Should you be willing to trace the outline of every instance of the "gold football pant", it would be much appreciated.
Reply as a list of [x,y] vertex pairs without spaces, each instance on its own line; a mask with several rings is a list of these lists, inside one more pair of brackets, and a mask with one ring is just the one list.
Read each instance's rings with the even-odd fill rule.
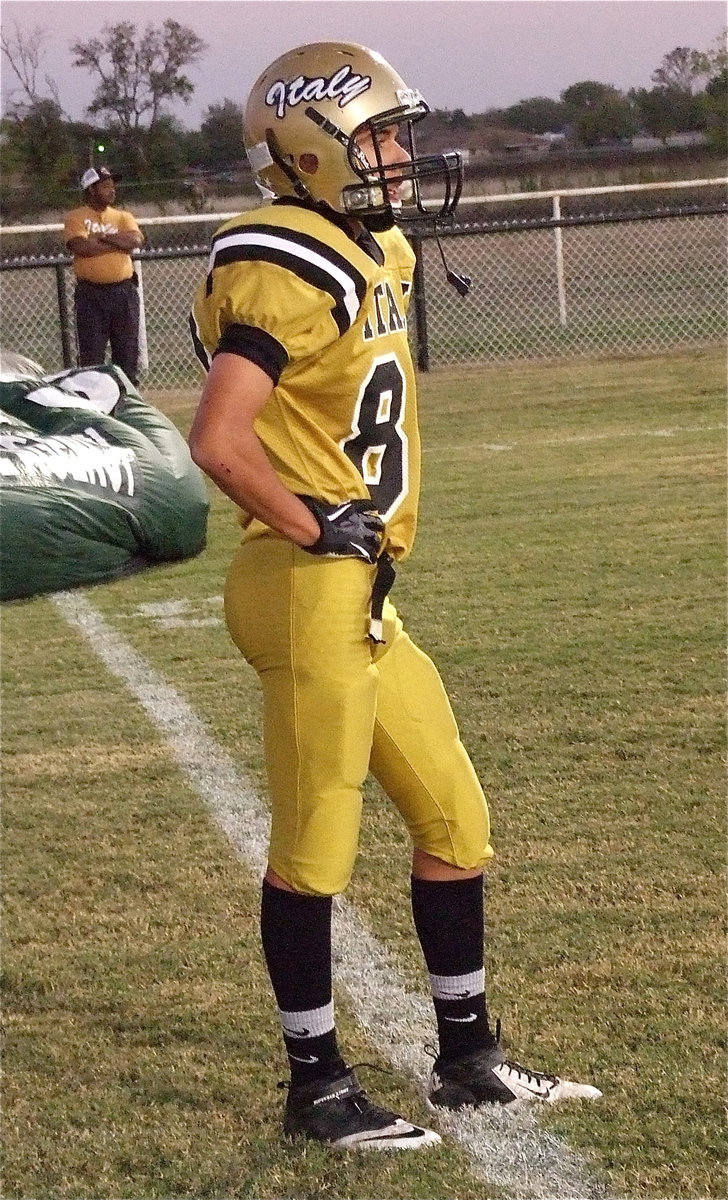
[[230,566],[225,595],[226,620],[234,642],[259,676],[263,688],[265,753],[272,808],[269,866],[296,891],[324,896],[341,892],[348,886],[357,853],[363,784],[369,769],[401,813],[415,847],[459,868],[474,869],[490,859],[488,810],[483,792],[461,741],[445,690],[433,663],[409,639],[391,603],[384,603],[384,645],[373,645],[367,637],[373,568],[357,559],[329,559],[308,554],[286,540],[263,535],[243,543]]

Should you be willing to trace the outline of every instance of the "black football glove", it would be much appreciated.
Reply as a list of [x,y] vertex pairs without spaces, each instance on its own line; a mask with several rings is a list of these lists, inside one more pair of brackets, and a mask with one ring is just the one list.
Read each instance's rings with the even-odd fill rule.
[[312,545],[303,547],[307,552],[317,555],[336,557],[352,557],[361,559],[372,565],[376,563],[384,527],[383,523],[371,500],[360,499],[331,504],[311,496],[298,494],[299,498],[314,515],[319,525],[320,533],[319,539]]

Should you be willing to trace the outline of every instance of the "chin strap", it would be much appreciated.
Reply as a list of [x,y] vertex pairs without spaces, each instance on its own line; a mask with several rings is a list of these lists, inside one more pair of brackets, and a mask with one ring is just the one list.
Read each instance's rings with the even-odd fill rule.
[[295,194],[300,199],[313,199],[310,193],[291,167],[285,160],[280,151],[275,136],[272,131],[268,131],[266,135],[266,140],[269,152],[274,163],[285,175],[292,184]]
[[434,234],[446,274],[446,279],[457,291],[459,295],[463,297],[469,293],[472,283],[471,277],[466,275],[459,275],[448,268],[443,247],[440,240],[437,223],[434,223]]

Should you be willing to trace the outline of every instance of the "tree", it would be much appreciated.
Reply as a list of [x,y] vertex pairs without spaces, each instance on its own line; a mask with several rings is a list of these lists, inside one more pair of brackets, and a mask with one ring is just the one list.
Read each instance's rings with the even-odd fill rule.
[[140,36],[131,21],[104,27],[101,37],[72,43],[70,48],[74,56],[74,65],[85,68],[99,79],[89,111],[92,115],[107,114],[124,134],[133,135],[143,128],[153,130],[162,118],[164,102],[179,100],[188,104],[194,91],[194,85],[183,69],[199,60],[207,47],[194,31],[169,18],[159,27],[148,25]]
[[474,129],[474,121],[472,117],[468,115],[460,108],[454,110],[440,109],[433,109],[432,114],[433,120],[437,122],[442,126],[450,130],[454,130],[464,132]]
[[721,75],[724,70],[728,69],[728,27],[716,38],[714,45],[707,52],[711,73],[711,79]]
[[573,139],[585,146],[592,147],[604,141],[612,141],[630,137],[637,129],[631,101],[614,86],[588,80],[573,84],[560,95],[565,105]]
[[728,67],[724,66],[708,81],[703,99],[704,104],[706,132],[709,145],[723,154],[728,153]]
[[504,124],[521,131],[536,134],[561,131],[567,120],[567,111],[563,102],[540,96],[521,100],[516,104],[506,109],[502,114]]
[[452,128],[468,131],[473,129],[474,125],[473,118],[466,114],[462,108],[458,108],[448,113],[447,122]]
[[7,171],[14,168],[46,206],[64,204],[74,165],[74,145],[70,124],[64,121],[60,108],[54,100],[42,99],[24,107],[23,111],[3,121],[3,155]]
[[638,124],[646,131],[665,142],[669,136],[675,133],[699,128],[702,123],[702,109],[701,98],[675,87],[657,87],[650,90],[638,89],[629,93],[633,101]]
[[[35,195],[49,205],[61,202],[73,168],[73,142],[59,102],[55,82],[46,74],[41,78],[45,34],[39,27],[28,33],[22,31],[16,23],[9,34],[4,29],[0,36],[0,48],[20,86],[10,97],[11,101],[8,116],[2,121],[3,173],[10,181],[10,187],[23,191],[23,184],[29,185]],[[4,191],[3,201],[4,207],[8,196]]]
[[699,81],[711,74],[711,54],[684,47],[677,47],[663,57],[660,65],[651,76],[652,81],[657,87],[681,91],[692,94]]
[[663,57],[660,65],[651,76],[656,86],[650,91],[643,89],[632,93],[641,124],[650,132],[665,140],[670,133],[702,129],[714,134],[727,113],[720,111],[720,104],[710,86],[718,80],[716,92],[720,93],[720,78],[728,63],[724,38],[718,38],[714,47],[705,52],[686,47],[677,47]]
[[220,104],[210,105],[203,115],[200,131],[202,138],[203,165],[217,171],[229,169],[231,165],[244,157],[243,130],[243,111],[242,106],[227,98]]
[[707,95],[724,100],[728,94],[728,67],[724,66],[708,83],[705,90]]
[[[39,77],[46,33],[39,27],[28,33],[23,32],[15,21],[11,34],[0,32],[0,49],[7,59],[11,70],[20,84],[22,99],[14,102],[13,108],[17,114],[45,99],[42,93]],[[51,99],[60,110],[57,85],[50,75],[44,73],[43,82],[50,93]]]

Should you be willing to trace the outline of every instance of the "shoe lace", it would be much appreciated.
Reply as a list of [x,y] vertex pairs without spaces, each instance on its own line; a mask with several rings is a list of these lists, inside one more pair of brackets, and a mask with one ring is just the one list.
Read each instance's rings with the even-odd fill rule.
[[506,1060],[501,1064],[510,1072],[517,1073],[519,1076],[524,1077],[530,1082],[539,1083],[555,1084],[558,1077],[547,1073],[530,1070],[514,1060]]
[[[398,1113],[392,1110],[384,1108],[370,1100],[365,1090],[361,1087],[358,1092],[348,1098],[348,1103],[352,1103],[361,1114],[366,1113],[368,1119],[376,1118],[385,1119],[390,1122],[394,1119],[401,1119]],[[349,1069],[353,1072],[365,1068],[387,1075],[395,1074],[391,1069],[368,1062],[361,1062],[352,1065]]]
[[[383,1109],[372,1102],[362,1087],[358,1091],[348,1098],[348,1102],[353,1104],[360,1113],[367,1112],[371,1114],[384,1115],[390,1115],[387,1110]],[[390,1069],[366,1061],[353,1064],[349,1067],[350,1072],[355,1072],[362,1068],[373,1070],[383,1074],[391,1075],[393,1073]]]
[[369,1062],[363,1061],[351,1065],[347,1070],[354,1072],[361,1068],[365,1068],[373,1070],[382,1074],[393,1075],[393,1070]]
[[[539,1083],[543,1081],[552,1084],[556,1083],[557,1077],[546,1073],[531,1070],[514,1060],[506,1059],[502,1065],[510,1071],[516,1073],[525,1078],[530,1082]],[[495,1037],[497,1044],[500,1044],[501,1038],[501,1021],[499,1017],[496,1021]]]
[[[509,1072],[517,1074],[522,1078],[537,1085],[542,1084],[553,1085],[558,1081],[558,1077],[551,1074],[531,1070],[514,1060],[506,1059],[500,1065]],[[432,1043],[424,1043],[424,1050],[431,1057],[436,1060],[439,1056],[437,1048]],[[499,1017],[496,1021],[494,1037],[496,1046],[501,1043],[501,1021]]]

